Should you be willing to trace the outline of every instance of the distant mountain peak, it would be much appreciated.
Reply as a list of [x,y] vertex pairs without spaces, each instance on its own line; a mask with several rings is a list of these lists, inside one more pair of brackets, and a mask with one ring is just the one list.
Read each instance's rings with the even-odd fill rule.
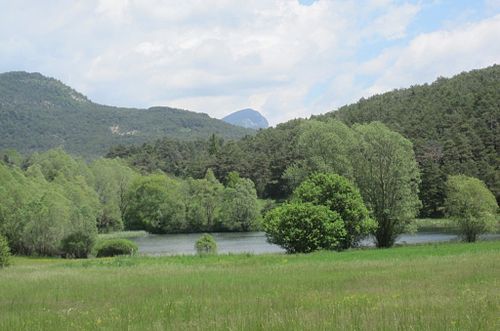
[[256,129],[266,128],[270,126],[266,118],[259,113],[259,112],[255,110],[250,108],[246,108],[232,113],[223,118],[222,120],[228,123],[239,126],[243,127],[258,130]]

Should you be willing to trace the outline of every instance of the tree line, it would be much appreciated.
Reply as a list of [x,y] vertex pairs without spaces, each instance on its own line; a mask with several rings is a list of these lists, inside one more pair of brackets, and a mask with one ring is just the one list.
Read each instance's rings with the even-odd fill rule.
[[461,74],[449,79],[440,78],[432,84],[397,90],[365,99],[321,116],[316,116],[309,120],[293,120],[259,132],[254,136],[248,136],[236,141],[229,141],[215,135],[208,139],[184,142],[166,138],[138,146],[115,146],[108,153],[109,157],[120,156],[142,171],[149,172],[158,169],[183,177],[202,178],[208,168],[213,169],[215,175],[220,181],[232,170],[254,181],[259,197],[285,200],[312,169],[329,171],[333,163],[338,173],[353,176],[344,155],[352,141],[343,132],[357,124],[366,124],[376,121],[382,122],[390,129],[401,134],[411,141],[420,174],[419,197],[422,204],[418,215],[425,217],[440,217],[444,216],[446,181],[448,176],[461,174],[482,179],[499,201],[500,197],[500,177],[498,153],[500,132],[498,121],[500,117],[500,66],[496,66]]
[[3,152],[0,164],[0,234],[6,237],[11,250],[16,254],[37,255],[56,255],[65,239],[77,232],[94,239],[98,232],[139,229],[155,233],[218,231],[247,231],[257,227],[260,216],[260,206],[253,183],[234,172],[228,174],[224,184],[218,181],[209,169],[203,179],[179,179],[159,171],[149,174],[141,174],[118,159],[98,159],[90,163],[70,156],[61,149],[55,149],[42,153],[35,153],[25,159],[13,151]]

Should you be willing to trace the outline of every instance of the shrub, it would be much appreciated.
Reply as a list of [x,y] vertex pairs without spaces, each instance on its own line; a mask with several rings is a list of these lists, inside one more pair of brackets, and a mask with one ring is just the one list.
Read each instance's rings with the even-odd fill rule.
[[495,225],[498,221],[497,216],[498,205],[494,196],[482,181],[478,179],[461,175],[456,176],[450,176],[446,184],[447,192],[445,202],[445,208],[448,216],[458,223],[459,230],[465,241],[470,242],[475,242],[479,234],[494,230]]
[[357,246],[360,240],[374,232],[377,226],[376,222],[369,217],[369,213],[357,188],[346,178],[336,174],[317,173],[312,175],[299,186],[294,192],[295,199],[301,202],[309,202],[315,205],[322,205],[339,214],[342,219],[347,233],[341,244],[341,248],[346,249],[350,247]]
[[0,234],[0,268],[2,268],[9,265],[11,253],[10,254],[10,249],[7,242],[6,238]]
[[212,235],[208,234],[204,234],[196,241],[195,246],[195,248],[198,254],[202,255],[205,254],[216,254],[217,252],[217,245],[215,240]]
[[322,249],[339,249],[346,235],[344,224],[340,216],[337,212],[331,211],[328,207],[315,205],[308,203],[296,203],[291,203],[285,204],[267,213],[264,219],[263,226],[269,242],[279,245],[285,249],[288,253],[307,253]]
[[96,248],[96,257],[111,257],[121,255],[131,255],[135,254],[138,250],[138,246],[133,242],[129,240],[125,239],[112,239],[108,240],[105,240],[99,243]]
[[62,240],[61,245],[61,253],[62,257],[67,258],[87,258],[90,253],[95,242],[94,237],[88,234],[81,232],[77,232],[67,236]]

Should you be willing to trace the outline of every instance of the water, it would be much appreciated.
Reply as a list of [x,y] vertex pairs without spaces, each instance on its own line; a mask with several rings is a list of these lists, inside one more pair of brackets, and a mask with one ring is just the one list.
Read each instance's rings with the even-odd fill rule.
[[[228,233],[212,233],[217,243],[219,253],[250,253],[254,254],[271,253],[284,253],[283,249],[276,245],[271,244],[267,242],[264,232],[230,232]],[[182,234],[150,235],[132,239],[139,245],[139,254],[152,255],[168,255],[195,254],[194,244],[201,234],[197,233],[195,234]],[[414,244],[458,241],[456,234],[433,232],[420,232],[415,234],[405,234],[400,236],[396,242],[398,244]],[[500,234],[489,234],[481,237],[481,239],[488,240],[496,240],[500,239]],[[373,239],[366,239],[360,244],[363,246],[374,246]]]

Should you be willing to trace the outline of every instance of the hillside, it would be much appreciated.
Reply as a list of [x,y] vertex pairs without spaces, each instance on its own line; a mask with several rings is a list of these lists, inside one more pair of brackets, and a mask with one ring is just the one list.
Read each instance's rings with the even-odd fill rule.
[[231,125],[219,120],[211,118],[206,114],[165,107],[153,107],[148,109],[122,108],[96,104],[83,95],[57,80],[46,77],[38,73],[11,72],[0,74],[0,149],[11,148],[26,153],[62,146],[68,152],[89,157],[103,154],[114,144],[137,144],[164,137],[169,137],[184,140],[190,140],[198,138],[206,138],[213,134],[229,139],[239,138],[253,133],[253,131]]
[[[438,216],[442,214],[445,181],[448,174],[465,174],[483,179],[499,200],[500,196],[500,160],[499,156],[500,130],[498,123],[500,119],[500,65],[491,67],[461,74],[449,79],[441,78],[429,85],[415,86],[378,95],[341,108],[337,111],[311,118],[320,121],[336,118],[350,125],[375,121],[382,121],[392,129],[401,133],[412,141],[421,173],[420,198],[423,203],[422,216]],[[306,157],[303,152],[312,151],[310,146],[304,149],[297,148],[299,139],[304,129],[313,124],[311,120],[294,120],[258,132],[239,141],[221,144],[213,141],[191,144],[167,139],[149,144],[148,148],[141,147],[119,148],[110,151],[109,156],[119,156],[129,159],[130,163],[144,170],[150,171],[159,168],[180,176],[201,177],[207,168],[212,168],[219,179],[223,180],[229,171],[236,171],[254,181],[260,197],[283,199],[291,192],[285,172]]]
[[354,104],[345,106],[336,111],[317,117],[317,119],[336,118],[350,125],[375,121],[381,121],[394,130],[402,134],[412,141],[422,175],[422,189],[426,194],[421,196],[425,205],[430,207],[429,214],[438,213],[443,197],[443,186],[447,174],[464,174],[482,179],[496,195],[497,200],[500,196],[500,158],[499,154],[500,140],[500,65],[495,65],[490,67],[460,74],[450,78],[439,78],[433,83],[396,90],[361,100]]
[[222,120],[228,123],[239,126],[252,129],[257,129],[268,128],[269,124],[266,118],[259,113],[259,112],[249,108],[243,109],[232,113],[223,118]]

